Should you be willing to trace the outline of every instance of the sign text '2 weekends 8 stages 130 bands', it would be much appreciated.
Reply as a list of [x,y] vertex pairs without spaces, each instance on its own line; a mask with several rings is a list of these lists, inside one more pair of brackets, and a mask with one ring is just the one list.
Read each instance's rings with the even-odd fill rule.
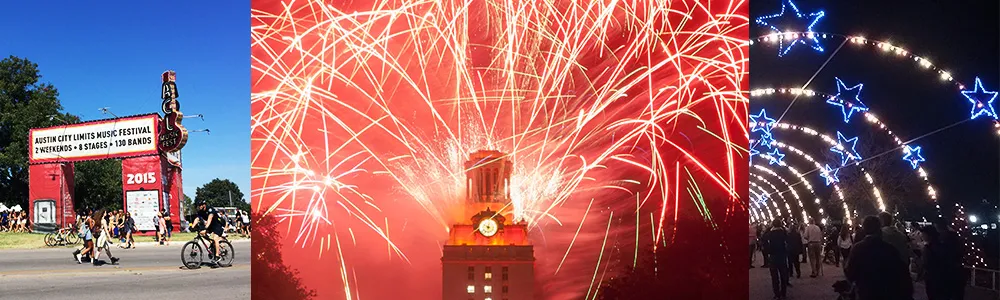
[[157,153],[156,134],[158,116],[154,115],[142,116],[84,123],[37,129],[33,129],[29,134],[31,162],[70,161],[144,155]]

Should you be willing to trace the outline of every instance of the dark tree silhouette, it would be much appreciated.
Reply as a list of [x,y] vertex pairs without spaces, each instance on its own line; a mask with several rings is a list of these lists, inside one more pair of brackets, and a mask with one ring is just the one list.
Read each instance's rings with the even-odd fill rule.
[[[746,285],[749,279],[745,266],[749,263],[745,254],[746,250],[747,212],[741,209],[733,212],[719,222],[717,228],[696,214],[680,220],[676,226],[677,234],[667,247],[661,247],[654,253],[651,245],[645,248],[644,253],[634,269],[629,270],[623,275],[612,279],[603,285],[598,298],[604,300],[632,299],[636,300],[649,299],[734,299],[747,298],[749,292]],[[627,264],[631,267],[631,261]]]
[[277,220],[271,215],[261,215],[255,212],[252,217],[252,237],[253,245],[251,252],[251,277],[257,279],[252,282],[251,289],[252,299],[261,300],[279,299],[284,300],[311,299],[316,296],[315,291],[306,289],[298,277],[298,272],[291,269],[283,263],[281,252],[281,233],[276,230]]

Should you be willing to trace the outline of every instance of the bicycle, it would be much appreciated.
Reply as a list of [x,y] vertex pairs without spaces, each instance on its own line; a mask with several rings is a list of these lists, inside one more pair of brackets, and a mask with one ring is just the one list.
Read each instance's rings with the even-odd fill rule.
[[[198,269],[205,262],[204,255],[207,249],[210,258],[215,255],[214,247],[212,247],[212,240],[205,234],[200,233],[202,229],[195,228],[194,231],[198,232],[194,239],[188,242],[183,246],[181,256],[183,265],[189,269]],[[220,267],[230,267],[234,258],[235,252],[231,243],[223,236],[219,243],[219,247],[222,253],[218,255],[222,258],[215,264]]]
[[45,244],[50,247],[59,246],[72,245],[76,244],[80,242],[80,238],[77,234],[75,228],[71,227],[67,227],[62,229],[61,229],[54,233],[47,233],[44,238]]

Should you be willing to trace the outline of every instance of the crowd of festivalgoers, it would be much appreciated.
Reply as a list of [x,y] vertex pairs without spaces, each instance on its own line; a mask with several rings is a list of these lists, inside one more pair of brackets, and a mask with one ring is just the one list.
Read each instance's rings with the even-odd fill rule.
[[932,226],[921,226],[913,221],[907,228],[884,211],[877,216],[868,216],[853,226],[825,226],[819,222],[804,224],[785,223],[781,218],[768,224],[751,224],[749,230],[750,268],[755,268],[755,254],[759,250],[763,257],[762,267],[769,268],[774,299],[786,299],[789,287],[793,287],[790,278],[801,278],[801,264],[807,263],[810,279],[824,276],[824,263],[838,267],[847,280],[838,282],[833,287],[842,299],[889,299],[912,300],[914,291],[913,286],[914,282],[924,281],[928,300],[949,299],[963,299],[968,278],[962,263],[964,249],[957,235],[944,220],[935,221]]
[[32,232],[28,222],[27,212],[22,211],[2,210],[0,213],[0,232]]

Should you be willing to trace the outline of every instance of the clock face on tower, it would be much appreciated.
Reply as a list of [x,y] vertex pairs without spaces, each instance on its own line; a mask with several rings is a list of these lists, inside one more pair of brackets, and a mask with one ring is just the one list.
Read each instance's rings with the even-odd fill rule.
[[498,225],[496,221],[490,218],[486,218],[481,221],[478,225],[478,231],[482,234],[487,237],[491,237],[496,234],[498,229]]

